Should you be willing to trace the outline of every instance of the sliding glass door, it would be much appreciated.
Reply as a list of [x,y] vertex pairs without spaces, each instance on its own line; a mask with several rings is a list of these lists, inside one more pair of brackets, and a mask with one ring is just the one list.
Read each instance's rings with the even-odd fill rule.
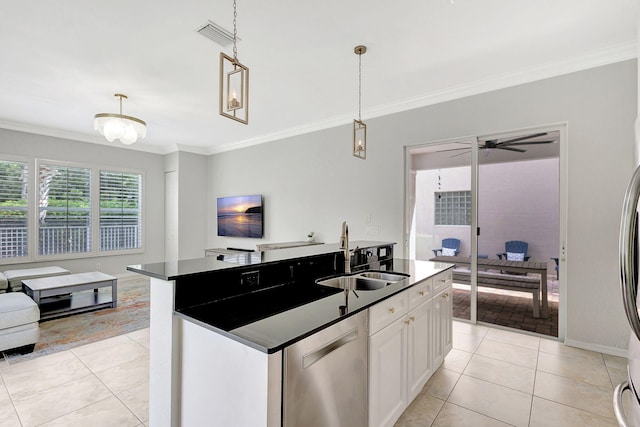
[[465,320],[475,322],[475,292],[472,285],[474,278],[470,261],[474,252],[475,240],[474,188],[475,180],[471,161],[475,140],[466,139],[438,142],[408,149],[408,157],[411,165],[409,187],[413,189],[410,192],[408,212],[410,259],[431,260],[435,259],[450,261],[467,259],[469,263],[456,269],[458,280],[454,285],[453,305],[454,317]]
[[[525,132],[435,142],[407,149],[409,185],[407,228],[409,257],[413,259],[455,262],[453,303],[454,317],[472,322],[484,322],[558,337],[558,281],[555,268],[559,243],[560,198],[559,159],[560,132],[556,130]],[[507,268],[500,261],[510,261]]]

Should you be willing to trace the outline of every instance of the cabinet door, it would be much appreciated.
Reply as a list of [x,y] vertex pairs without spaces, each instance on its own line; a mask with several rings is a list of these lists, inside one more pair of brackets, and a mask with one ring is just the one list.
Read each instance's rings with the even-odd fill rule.
[[452,295],[451,297],[452,288],[448,287],[443,291],[436,295],[433,300],[432,344],[433,348],[433,368],[436,369],[441,365],[452,346]]
[[431,325],[433,317],[433,305],[431,299],[409,313],[408,324],[408,397],[408,402],[411,402],[420,392],[433,373],[431,341]]
[[369,346],[369,427],[393,426],[396,420],[400,417],[407,405],[407,371],[406,356],[407,330],[404,317],[399,319],[370,337]]
[[452,319],[453,321],[452,309],[453,291],[450,285],[443,293],[441,297],[442,306],[441,309],[441,314],[443,317],[442,325],[443,337],[442,335],[443,343],[443,357],[446,357],[452,348]]
[[443,306],[445,305],[443,300],[442,293],[435,295],[433,302],[432,333],[431,332],[432,358],[433,368],[436,369],[441,365],[444,359],[444,335],[443,331],[444,323],[444,319],[443,314],[444,310]]

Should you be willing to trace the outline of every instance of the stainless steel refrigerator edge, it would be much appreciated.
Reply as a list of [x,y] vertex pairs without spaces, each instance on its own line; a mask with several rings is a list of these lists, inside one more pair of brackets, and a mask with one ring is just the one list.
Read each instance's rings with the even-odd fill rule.
[[[619,246],[620,280],[624,307],[631,330],[628,348],[628,379],[616,387],[613,398],[614,411],[620,427],[640,426],[640,314],[638,310],[638,222],[638,201],[640,197],[640,167],[635,170],[627,189],[624,200],[621,220]],[[623,398],[625,392],[629,391],[628,399]]]

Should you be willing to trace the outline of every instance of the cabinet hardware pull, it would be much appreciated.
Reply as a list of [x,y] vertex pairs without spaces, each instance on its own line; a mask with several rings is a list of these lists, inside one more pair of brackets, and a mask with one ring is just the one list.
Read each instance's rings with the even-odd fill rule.
[[395,311],[395,308],[394,307],[390,307],[388,310],[392,315]]
[[414,316],[410,316],[409,320],[410,318],[410,321],[415,321],[415,317]]
[[422,296],[426,295],[425,294],[425,291],[419,291],[419,295]]
[[404,323],[408,325],[410,324],[411,320],[405,320]]
[[443,298],[447,299],[449,296],[449,294],[448,293],[444,293],[442,296],[442,298]]

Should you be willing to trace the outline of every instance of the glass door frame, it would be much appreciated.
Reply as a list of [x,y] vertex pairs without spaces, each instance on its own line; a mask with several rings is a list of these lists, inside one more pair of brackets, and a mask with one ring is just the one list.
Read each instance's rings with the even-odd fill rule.
[[423,147],[457,143],[463,143],[470,144],[471,162],[470,166],[471,170],[470,175],[471,203],[471,224],[469,229],[470,247],[471,252],[470,279],[470,320],[462,319],[459,320],[477,324],[477,250],[478,238],[477,234],[478,226],[478,136],[469,136],[467,137],[434,141],[423,144],[413,145],[404,147],[405,153],[405,191],[403,256],[408,260],[411,256],[410,240],[411,228],[414,224],[413,217],[413,213],[414,207],[411,198],[415,199],[415,183],[414,179],[415,175],[411,169],[411,150]]
[[477,234],[478,224],[478,140],[486,139],[496,135],[505,136],[521,134],[527,131],[531,133],[553,131],[559,131],[559,210],[559,273],[558,277],[559,291],[558,324],[558,340],[563,343],[566,337],[567,317],[567,272],[569,267],[568,214],[568,122],[558,122],[544,125],[518,128],[509,132],[496,132],[491,134],[470,136],[430,141],[426,143],[404,146],[405,156],[405,181],[403,257],[409,259],[411,255],[410,246],[410,236],[412,224],[412,200],[415,190],[412,180],[411,161],[411,150],[422,147],[457,142],[471,142],[471,179],[472,207],[471,230],[477,230],[470,233],[471,259],[471,275],[470,322],[476,324],[477,320],[477,258],[478,238]]

